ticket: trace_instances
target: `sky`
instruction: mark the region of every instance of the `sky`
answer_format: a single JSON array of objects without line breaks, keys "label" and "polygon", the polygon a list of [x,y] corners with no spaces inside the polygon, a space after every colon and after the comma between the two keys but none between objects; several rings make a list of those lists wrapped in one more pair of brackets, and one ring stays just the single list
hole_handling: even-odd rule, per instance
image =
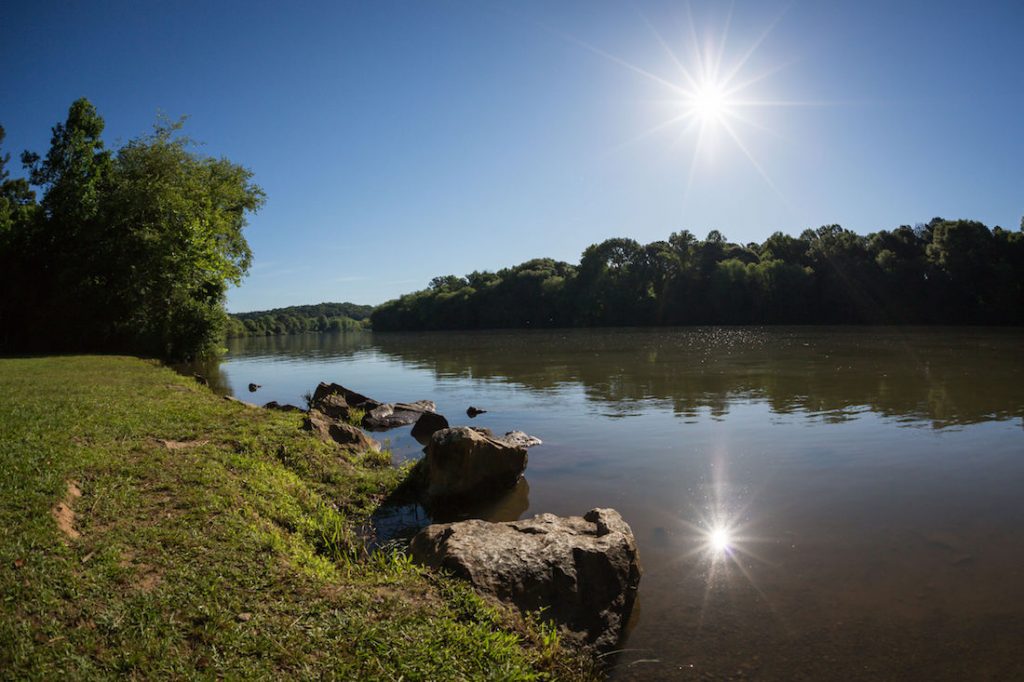
[{"label": "sky", "polygon": [[248,166],[268,201],[245,230],[255,261],[247,279],[228,293],[228,309],[235,312],[328,301],[376,304],[427,285],[432,276],[494,270],[540,256],[576,262],[585,246],[616,236],[651,242],[684,228],[702,237],[714,228],[740,244],[836,222],[861,234],[935,218],[970,218],[1017,230],[1024,210],[1024,2],[854,2],[610,2],[449,0],[405,2],[34,2],[0,4],[0,123],[7,131],[5,152],[46,151],[51,130],[76,97],[88,97],[108,123],[104,137],[110,147],[146,133],[159,115],[189,116],[185,132],[204,143],[200,151]]}]

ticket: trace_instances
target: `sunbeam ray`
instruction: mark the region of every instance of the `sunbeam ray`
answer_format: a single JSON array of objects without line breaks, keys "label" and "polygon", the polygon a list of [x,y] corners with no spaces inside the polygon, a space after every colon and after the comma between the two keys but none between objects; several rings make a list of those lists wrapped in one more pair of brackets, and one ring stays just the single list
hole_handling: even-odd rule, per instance
[{"label": "sunbeam ray", "polygon": [[790,7],[788,5],[766,28],[750,46],[733,67],[723,78],[723,82],[728,83],[740,72],[749,60],[771,33]]},{"label": "sunbeam ray", "polygon": [[664,39],[647,18],[644,14],[640,14],[640,17],[647,26],[656,40],[689,84],[691,89],[695,90],[700,87],[697,81],[672,50]]}]

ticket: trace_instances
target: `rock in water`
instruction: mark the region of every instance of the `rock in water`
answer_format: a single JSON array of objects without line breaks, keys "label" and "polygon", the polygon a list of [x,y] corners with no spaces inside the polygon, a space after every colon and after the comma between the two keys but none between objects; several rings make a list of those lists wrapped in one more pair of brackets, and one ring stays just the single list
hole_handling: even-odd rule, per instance
[{"label": "rock in water", "polygon": [[304,412],[300,407],[290,404],[281,404],[276,401],[270,401],[262,406],[266,409],[272,409],[289,412]]},{"label": "rock in water", "polygon": [[511,488],[520,479],[527,465],[527,452],[525,448],[515,446],[468,427],[445,428],[435,432],[427,446],[424,461],[427,480],[427,496],[434,499],[457,498],[477,499],[496,490]]},{"label": "rock in water", "polygon": [[368,436],[360,429],[343,422],[332,419],[317,410],[311,410],[304,419],[303,428],[313,432],[325,441],[332,440],[341,445],[359,450],[380,450],[380,444]]},{"label": "rock in water", "polygon": [[411,430],[411,435],[420,442],[425,444],[436,431],[450,427],[446,417],[435,412],[422,412]]},{"label": "rock in water", "polygon": [[313,405],[327,396],[334,394],[341,395],[349,406],[369,411],[381,404],[379,402],[365,396],[349,389],[339,384],[321,382],[315,390],[311,402]]},{"label": "rock in water", "polygon": [[373,430],[384,430],[415,423],[423,414],[436,411],[436,406],[432,401],[422,400],[411,403],[392,403],[382,404],[367,412],[362,421],[363,427]]},{"label": "rock in water", "polygon": [[611,650],[620,639],[634,604],[641,573],[635,539],[629,526],[614,509],[593,509],[582,517],[560,517],[550,514],[542,514],[528,520],[498,523],[473,520],[427,526],[412,539],[411,552],[414,560],[435,569],[445,569],[470,582],[478,589],[527,611],[546,608],[543,615],[564,626],[577,642],[605,650]]},{"label": "rock in water", "polygon": [[525,433],[521,431],[509,431],[505,435],[499,439],[514,446],[525,448],[533,447],[544,443],[541,439]]}]

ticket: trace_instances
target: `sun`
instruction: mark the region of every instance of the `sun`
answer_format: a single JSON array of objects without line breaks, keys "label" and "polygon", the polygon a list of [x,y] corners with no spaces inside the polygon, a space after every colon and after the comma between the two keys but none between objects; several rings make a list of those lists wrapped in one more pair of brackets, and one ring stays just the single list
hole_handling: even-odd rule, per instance
[{"label": "sun", "polygon": [[698,118],[703,124],[722,123],[726,117],[732,114],[731,104],[729,98],[724,89],[714,82],[704,84],[683,100],[682,105],[686,114]]},{"label": "sun", "polygon": [[671,72],[656,73],[567,34],[557,33],[567,40],[661,86],[670,96],[658,102],[669,104],[670,115],[617,147],[622,147],[671,129],[679,129],[673,148],[685,138],[691,139],[689,171],[682,197],[685,202],[697,171],[699,159],[713,149],[715,140],[722,135],[738,148],[768,185],[785,201],[784,197],[754,154],[745,138],[750,129],[774,133],[759,120],[758,109],[784,107],[823,106],[828,102],[758,97],[754,86],[778,72],[784,65],[772,66],[758,73],[750,74],[751,60],[781,18],[781,14],[736,58],[728,59],[726,47],[732,15],[731,9],[720,36],[699,32],[688,9],[689,32],[671,46],[647,19],[641,15],[653,38],[666,55]]}]

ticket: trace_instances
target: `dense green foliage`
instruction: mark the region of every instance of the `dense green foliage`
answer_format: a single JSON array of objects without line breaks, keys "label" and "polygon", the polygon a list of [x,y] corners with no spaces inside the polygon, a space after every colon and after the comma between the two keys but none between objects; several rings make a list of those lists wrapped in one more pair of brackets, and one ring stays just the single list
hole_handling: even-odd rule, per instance
[{"label": "dense green foliage", "polygon": [[474,272],[464,277],[450,275],[433,279],[429,288],[382,304],[371,317],[375,330],[402,330],[633,325],[744,324],[935,324],[1024,324],[1024,233],[988,227],[976,221],[934,219],[925,225],[907,226],[862,236],[833,224],[793,237],[777,232],[761,244],[734,245],[714,230],[702,242],[687,231],[673,233],[668,240],[642,245],[631,239],[612,239],[586,248],[578,266],[539,258],[498,272]]},{"label": "dense green foliage", "polygon": [[524,620],[518,614],[484,601],[467,584],[422,570],[400,552],[365,553],[358,529],[408,471],[381,465],[374,454],[345,451],[300,430],[301,416],[228,402],[174,372],[131,357],[67,357],[0,360],[0,620],[0,680],[210,679],[441,680],[488,679],[587,679],[587,664],[564,650],[550,626]]},{"label": "dense green foliage", "polygon": [[[21,157],[29,179],[8,181],[7,154],[0,161],[0,350],[17,351],[119,350],[168,357],[191,357],[217,346],[227,321],[223,306],[227,285],[238,284],[250,265],[251,253],[242,233],[248,215],[263,204],[263,192],[251,182],[251,172],[229,161],[202,156],[192,151],[192,142],[180,135],[181,123],[159,123],[151,134],[128,142],[114,153],[106,149],[101,137],[105,122],[86,99],[73,102],[66,121],[52,128],[51,146],[45,157],[26,151]],[[37,203],[29,185],[40,188],[43,198]]]},{"label": "dense green foliage", "polygon": [[228,322],[227,337],[258,336],[315,332],[357,331],[365,328],[374,307],[345,302],[346,303],[322,303],[314,305],[295,306],[261,311],[231,314]]}]

